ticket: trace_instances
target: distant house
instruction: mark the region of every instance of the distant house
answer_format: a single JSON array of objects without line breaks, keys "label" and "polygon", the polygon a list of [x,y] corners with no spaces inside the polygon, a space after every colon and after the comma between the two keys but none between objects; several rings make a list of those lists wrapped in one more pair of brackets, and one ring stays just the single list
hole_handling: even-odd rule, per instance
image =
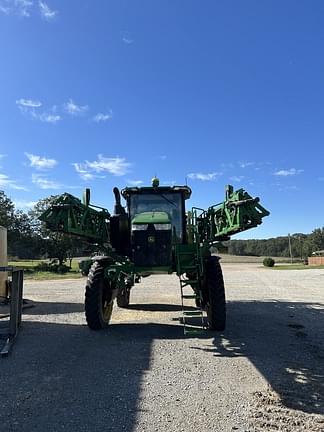
[{"label": "distant house", "polygon": [[318,250],[320,251],[316,251],[312,253],[312,256],[324,256],[324,250]]},{"label": "distant house", "polygon": [[312,265],[315,266],[324,265],[324,250],[320,250],[312,253],[312,256],[308,258],[308,263],[311,267]]}]

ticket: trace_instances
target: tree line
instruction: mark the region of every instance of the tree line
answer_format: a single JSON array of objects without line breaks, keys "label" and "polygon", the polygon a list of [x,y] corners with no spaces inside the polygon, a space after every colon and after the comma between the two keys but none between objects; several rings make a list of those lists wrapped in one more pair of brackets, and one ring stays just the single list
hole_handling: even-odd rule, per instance
[{"label": "tree line", "polygon": [[296,233],[289,236],[282,236],[268,239],[248,240],[230,240],[227,245],[229,254],[238,255],[281,257],[290,257],[290,253],[293,258],[298,258],[303,260],[310,256],[314,251],[324,250],[324,227],[313,230],[311,234]]},{"label": "tree line", "polygon": [[8,254],[11,259],[50,259],[57,262],[57,266],[63,266],[63,264],[74,256],[83,255],[86,251],[87,246],[78,239],[52,232],[45,228],[44,224],[39,221],[38,218],[58,196],[53,196],[40,200],[36,204],[30,211],[26,212],[16,209],[14,204],[4,191],[0,191],[0,226],[7,228],[8,246]]}]

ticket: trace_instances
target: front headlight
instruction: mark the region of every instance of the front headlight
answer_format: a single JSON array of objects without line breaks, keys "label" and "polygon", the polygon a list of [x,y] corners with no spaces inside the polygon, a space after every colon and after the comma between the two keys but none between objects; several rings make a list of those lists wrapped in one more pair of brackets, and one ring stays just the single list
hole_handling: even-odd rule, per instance
[{"label": "front headlight", "polygon": [[137,231],[147,230],[148,224],[133,224],[132,227],[132,231],[136,231],[139,230]]},{"label": "front headlight", "polygon": [[155,231],[156,230],[171,230],[171,224],[154,224]]}]

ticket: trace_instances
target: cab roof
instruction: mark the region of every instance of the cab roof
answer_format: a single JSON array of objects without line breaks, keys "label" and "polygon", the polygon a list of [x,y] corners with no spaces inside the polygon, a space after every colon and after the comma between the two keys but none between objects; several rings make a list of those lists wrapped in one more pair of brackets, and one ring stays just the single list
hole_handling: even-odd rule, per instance
[{"label": "cab roof", "polygon": [[121,194],[123,198],[128,199],[131,195],[136,194],[158,194],[173,193],[177,193],[179,192],[183,194],[185,200],[190,198],[192,192],[190,187],[186,186],[160,186],[156,187],[127,187],[121,190]]}]

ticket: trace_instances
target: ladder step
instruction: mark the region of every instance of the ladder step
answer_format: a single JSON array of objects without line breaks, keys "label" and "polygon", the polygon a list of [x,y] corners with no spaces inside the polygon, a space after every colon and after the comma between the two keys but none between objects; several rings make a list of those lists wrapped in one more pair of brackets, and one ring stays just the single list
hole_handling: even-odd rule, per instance
[{"label": "ladder step", "polygon": [[196,280],[192,280],[188,279],[184,280],[182,279],[180,280],[181,284],[187,285],[190,284],[190,285],[193,284],[198,284],[198,281]]},{"label": "ladder step", "polygon": [[186,316],[201,316],[203,315],[202,311],[183,311],[183,315]]},{"label": "ladder step", "polygon": [[185,299],[195,299],[198,297],[195,295],[182,295],[182,298]]}]

